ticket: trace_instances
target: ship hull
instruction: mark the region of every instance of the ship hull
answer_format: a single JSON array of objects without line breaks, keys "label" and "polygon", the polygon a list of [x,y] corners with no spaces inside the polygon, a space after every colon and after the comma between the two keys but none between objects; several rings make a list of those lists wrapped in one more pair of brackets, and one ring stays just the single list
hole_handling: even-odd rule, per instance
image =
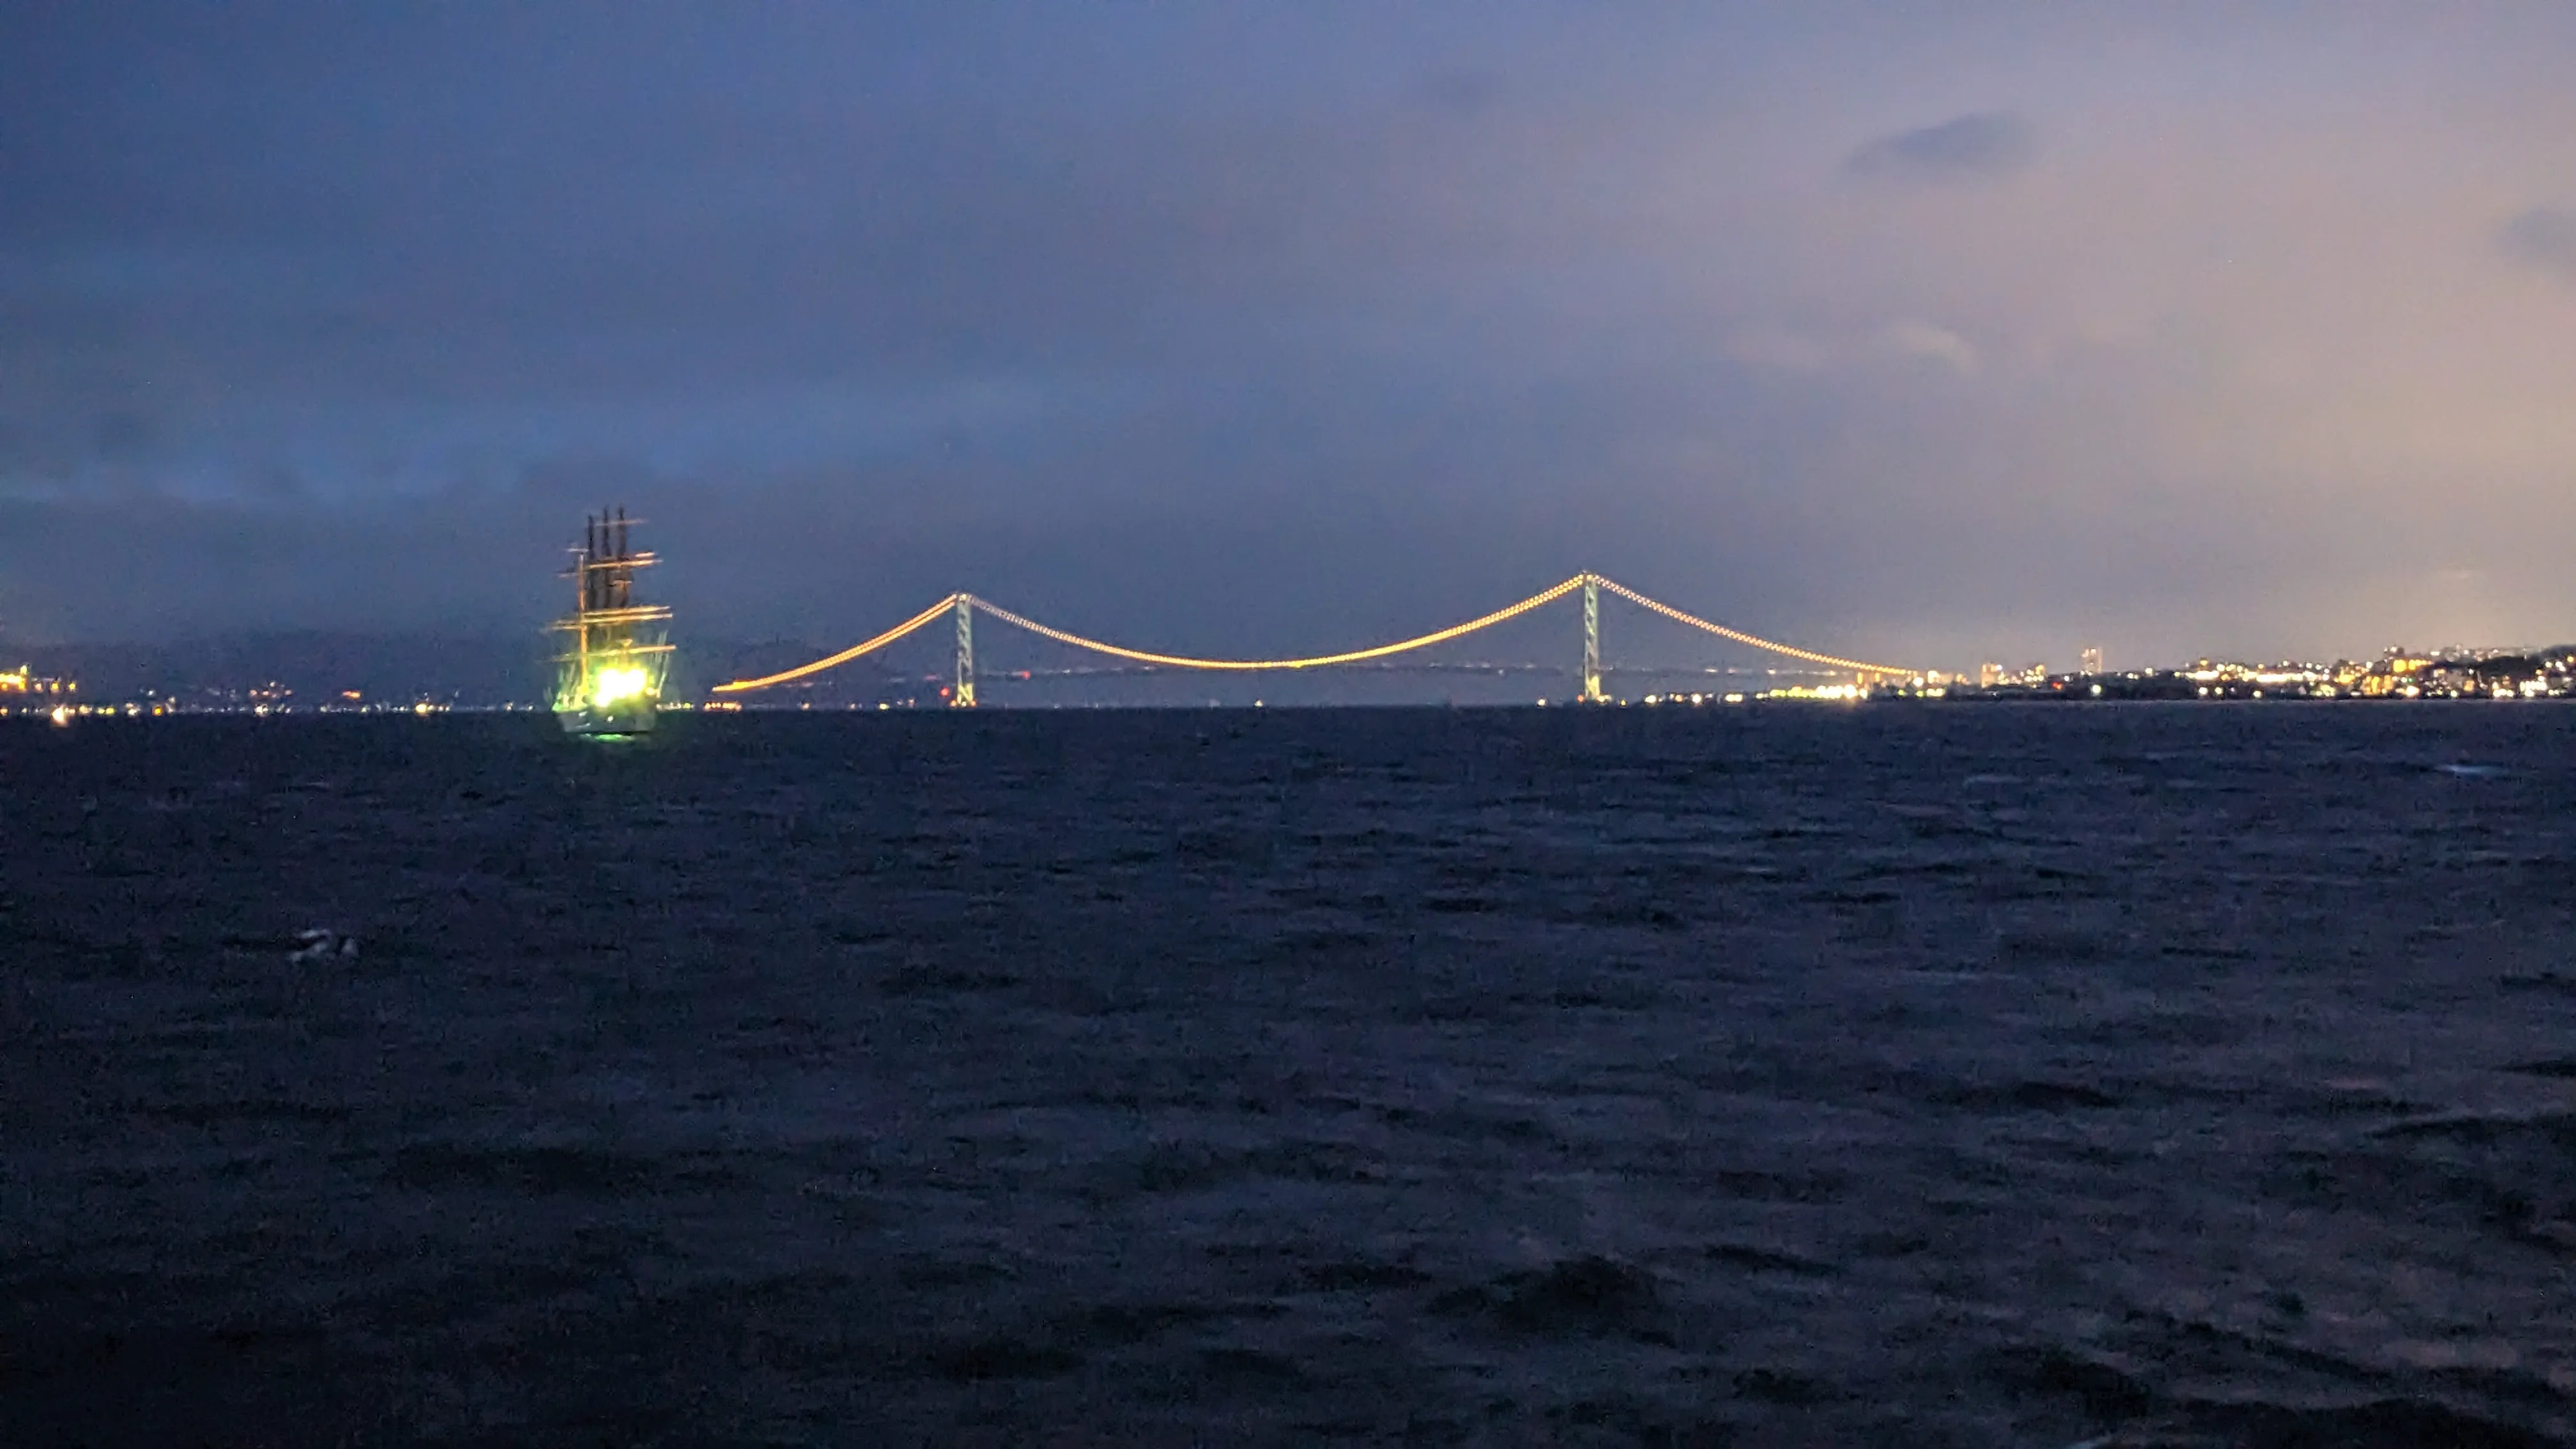
[{"label": "ship hull", "polygon": [[650,733],[655,727],[658,714],[655,701],[647,698],[604,705],[589,705],[556,711],[557,723],[568,736],[626,736]]}]

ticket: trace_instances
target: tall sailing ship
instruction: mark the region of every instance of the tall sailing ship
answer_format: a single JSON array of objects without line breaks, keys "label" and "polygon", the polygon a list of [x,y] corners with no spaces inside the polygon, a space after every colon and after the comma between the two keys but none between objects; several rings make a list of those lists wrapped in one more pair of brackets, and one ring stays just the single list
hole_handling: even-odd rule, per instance
[{"label": "tall sailing ship", "polygon": [[559,722],[568,735],[627,736],[653,730],[672,648],[667,636],[668,608],[634,602],[634,572],[657,561],[653,553],[632,551],[629,540],[630,523],[622,506],[612,516],[606,508],[586,518],[584,539],[564,576],[578,581],[577,613],[553,626],[571,637],[568,651],[558,656],[559,672],[554,707]]}]

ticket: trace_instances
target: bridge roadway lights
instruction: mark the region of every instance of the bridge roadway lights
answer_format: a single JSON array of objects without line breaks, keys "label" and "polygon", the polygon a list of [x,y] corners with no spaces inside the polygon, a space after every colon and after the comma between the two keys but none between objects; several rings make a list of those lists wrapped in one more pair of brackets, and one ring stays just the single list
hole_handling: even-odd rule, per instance
[{"label": "bridge roadway lights", "polygon": [[961,595],[954,603],[955,643],[955,685],[951,700],[951,707],[971,709],[977,705],[973,648],[971,600]]}]

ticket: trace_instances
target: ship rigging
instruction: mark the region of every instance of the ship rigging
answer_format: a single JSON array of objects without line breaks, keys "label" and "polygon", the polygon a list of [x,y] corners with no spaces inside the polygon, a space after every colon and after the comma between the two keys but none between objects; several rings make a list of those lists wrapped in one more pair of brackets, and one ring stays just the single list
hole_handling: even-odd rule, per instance
[{"label": "ship rigging", "polygon": [[569,735],[628,736],[653,729],[672,651],[667,635],[670,609],[634,601],[634,572],[658,561],[651,552],[634,552],[629,541],[630,521],[621,505],[613,515],[604,506],[597,515],[586,515],[584,538],[564,576],[577,582],[578,600],[575,614],[553,626],[569,636],[569,649],[557,657],[558,679],[554,707],[559,723]]}]

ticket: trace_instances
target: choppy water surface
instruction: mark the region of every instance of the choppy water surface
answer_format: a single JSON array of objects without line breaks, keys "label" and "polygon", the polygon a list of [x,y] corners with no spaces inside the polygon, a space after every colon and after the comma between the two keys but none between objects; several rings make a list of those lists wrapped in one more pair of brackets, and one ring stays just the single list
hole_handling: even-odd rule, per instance
[{"label": "choppy water surface", "polygon": [[[1815,711],[1272,712],[696,719],[638,747],[575,746],[516,719],[188,721],[1,731],[0,1439],[12,1443],[1059,1443],[2519,1445],[2576,1435],[2576,710],[2259,706]],[[361,955],[289,964],[304,927],[355,933]]]}]

